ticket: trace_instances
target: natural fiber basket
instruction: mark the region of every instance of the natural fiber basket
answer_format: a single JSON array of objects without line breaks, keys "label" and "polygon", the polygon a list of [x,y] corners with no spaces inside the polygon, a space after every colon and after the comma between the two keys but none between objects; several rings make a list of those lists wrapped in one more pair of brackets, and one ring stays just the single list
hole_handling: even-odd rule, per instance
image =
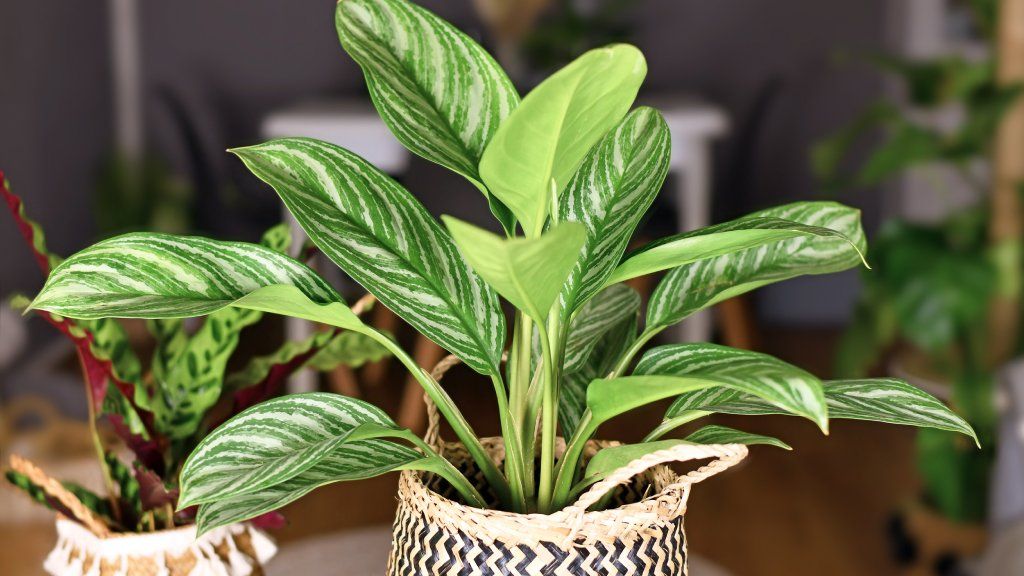
[{"label": "natural fiber basket", "polygon": [[78,523],[62,517],[57,520],[58,542],[45,561],[44,568],[48,574],[56,576],[263,576],[263,566],[276,552],[276,546],[264,533],[248,524],[237,524],[213,530],[197,538],[195,526],[149,533],[131,534],[113,534],[101,538]]},{"label": "natural fiber basket", "polygon": [[[685,445],[650,454],[626,465],[586,491],[572,506],[550,515],[514,513],[470,507],[447,498],[455,494],[445,482],[432,475],[408,470],[400,475],[398,508],[394,524],[392,548],[388,563],[388,576],[478,576],[497,574],[511,576],[585,576],[590,575],[685,576],[687,556],[683,519],[691,486],[740,462],[748,452],[743,445]],[[426,440],[436,447],[485,493],[486,484],[461,443],[442,443],[438,437],[436,409],[427,402],[430,419]],[[677,475],[665,463],[711,459],[710,463],[686,475]],[[485,438],[483,445],[499,465],[505,457],[501,438]],[[621,484],[614,494],[615,509],[587,512],[606,492]],[[587,448],[591,455],[600,447],[615,444],[592,442]]]}]

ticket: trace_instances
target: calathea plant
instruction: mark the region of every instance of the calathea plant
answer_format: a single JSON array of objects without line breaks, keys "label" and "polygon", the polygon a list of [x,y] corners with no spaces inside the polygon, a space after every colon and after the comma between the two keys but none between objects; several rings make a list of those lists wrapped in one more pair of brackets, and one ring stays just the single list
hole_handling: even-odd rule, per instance
[{"label": "calathea plant", "polygon": [[[363,323],[328,284],[301,263],[263,247],[195,238],[132,234],[96,244],[56,267],[31,308],[75,318],[133,317],[172,318],[240,309],[291,315],[366,335],[390,351],[416,378],[480,469],[497,501],[488,499],[433,448],[368,403],[334,394],[299,394],[263,402],[229,420],[198,445],[183,468],[181,506],[198,505],[201,531],[273,510],[326,483],[367,477],[401,469],[429,470],[446,479],[469,505],[521,512],[555,512],[619,464],[676,443],[780,442],[719,427],[706,427],[682,440],[655,440],[677,426],[716,412],[798,414],[827,431],[830,418],[858,418],[974,433],[941,403],[898,380],[823,382],[803,370],[764,355],[707,344],[666,345],[639,354],[654,336],[700,309],[772,282],[850,268],[861,262],[865,244],[857,211],[831,202],[800,203],[760,211],[735,221],[665,238],[625,255],[629,239],[663,183],[670,155],[669,130],[657,110],[631,107],[647,69],[641,52],[629,45],[615,45],[588,52],[543,82],[522,100],[497,64],[481,47],[441,19],[405,0],[341,0],[336,11],[340,43],[363,69],[374,104],[397,138],[412,151],[466,177],[482,193],[504,232],[496,234],[448,216],[440,225],[408,191],[355,154],[325,142],[295,137],[233,150],[253,173],[273,187],[319,249],[390,309],[491,383],[507,455],[501,467],[490,457],[468,421],[443,388],[388,336]],[[582,459],[584,445],[606,421],[632,409],[666,398],[678,399],[646,443],[603,450],[589,464]],[[622,282],[665,270],[640,326],[640,297]],[[514,305],[511,339],[499,296]],[[564,452],[556,452],[557,436],[567,439]]]},{"label": "calathea plant", "polygon": [[[186,457],[217,422],[254,404],[278,394],[288,376],[304,366],[327,370],[342,364],[355,365],[385,357],[387,352],[373,341],[356,333],[319,332],[303,341],[288,342],[270,355],[251,357],[238,371],[229,371],[229,361],[235,358],[242,330],[260,320],[261,312],[239,308],[226,308],[210,315],[194,331],[187,330],[181,319],[156,319],[146,322],[156,346],[147,364],[135,350],[122,325],[110,319],[74,319],[38,309],[36,313],[71,340],[81,363],[89,410],[89,424],[108,493],[103,497],[73,483],[64,485],[112,531],[139,532],[192,524],[195,509],[174,510],[179,496],[178,475]],[[1,193],[44,275],[61,266],[62,258],[48,251],[41,226],[27,217],[22,200],[14,194],[0,172]],[[72,519],[75,515],[22,471],[8,470],[7,479],[35,499]],[[258,250],[274,254],[285,253],[291,240],[287,225],[278,225],[266,233]],[[108,423],[132,454],[128,462],[101,442],[97,427]],[[120,250],[116,239],[108,244],[106,259]],[[174,240],[166,236],[150,235],[151,245]],[[26,307],[28,299],[17,295],[11,300],[15,306]],[[134,243],[122,247],[140,256],[142,247]],[[272,524],[276,519],[269,515],[263,519]]]}]

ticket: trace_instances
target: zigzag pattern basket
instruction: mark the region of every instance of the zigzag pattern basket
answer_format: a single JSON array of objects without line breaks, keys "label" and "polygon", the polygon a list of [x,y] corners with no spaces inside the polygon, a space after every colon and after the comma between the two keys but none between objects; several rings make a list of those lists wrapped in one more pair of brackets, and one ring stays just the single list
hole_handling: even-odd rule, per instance
[{"label": "zigzag pattern basket", "polygon": [[[584,493],[574,505],[552,515],[510,513],[469,507],[449,499],[445,483],[429,475],[405,470],[400,477],[398,510],[394,524],[393,545],[388,564],[388,576],[478,576],[489,575],[528,576],[587,576],[591,575],[678,576],[686,574],[687,555],[683,519],[691,486],[741,461],[747,453],[742,445],[680,445],[633,461]],[[462,445],[448,442],[444,447],[445,455],[481,488],[486,486]],[[666,462],[713,459],[710,464],[680,477],[666,466]],[[613,499],[620,506],[602,511],[586,512],[606,491],[622,484]],[[504,455],[500,438],[484,439],[485,446],[499,463]],[[591,455],[602,444],[590,445]]]}]

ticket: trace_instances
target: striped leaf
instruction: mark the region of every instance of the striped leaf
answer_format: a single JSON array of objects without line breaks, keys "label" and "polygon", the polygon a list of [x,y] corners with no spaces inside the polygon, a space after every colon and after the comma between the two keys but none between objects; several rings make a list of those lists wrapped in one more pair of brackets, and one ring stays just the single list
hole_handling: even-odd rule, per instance
[{"label": "striped leaf", "polygon": [[257,176],[275,188],[295,218],[322,251],[360,284],[419,331],[481,373],[496,374],[505,339],[505,322],[496,294],[466,263],[448,234],[404,188],[354,154],[332,145],[309,139],[284,139],[234,151]]},{"label": "striped leaf", "polygon": [[515,221],[508,209],[498,200],[489,195],[477,168],[484,150],[501,123],[519,104],[518,94],[503,70],[482,47],[454,27],[423,8],[404,0],[343,0],[337,5],[336,26],[343,48],[362,67],[371,97],[382,119],[399,141],[414,153],[463,175],[488,196],[492,210],[508,232],[515,231]]},{"label": "striped leaf", "polygon": [[698,343],[660,346],[647,351],[641,359],[634,373],[641,376],[646,375],[695,377],[719,382],[720,386],[702,390],[709,396],[714,394],[721,398],[735,398],[745,395],[755,396],[786,411],[803,416],[815,422],[825,432],[828,427],[828,414],[821,381],[805,371],[768,355],[711,344]]},{"label": "striped leaf", "polygon": [[505,203],[520,222],[525,233],[531,236],[540,235],[553,201],[567,185],[588,152],[607,132],[617,125],[630,108],[646,73],[646,63],[640,51],[630,45],[616,45],[589,51],[538,85],[498,128],[480,161],[480,173],[490,192]]},{"label": "striped leaf", "polygon": [[516,307],[540,323],[544,322],[578,256],[585,237],[585,231],[581,225],[574,223],[562,224],[535,238],[505,238],[446,215],[443,219],[463,255],[477,273],[500,294]]},{"label": "striped leaf", "polygon": [[708,425],[697,430],[683,439],[687,442],[699,444],[734,444],[757,445],[769,445],[788,450],[793,450],[789,445],[773,437],[750,433],[719,425]]},{"label": "striped leaf", "polygon": [[[331,393],[307,393],[287,396],[266,401],[242,412],[211,432],[194,450],[183,467],[180,476],[182,493],[179,508],[220,500],[234,496],[253,493],[285,482],[305,472],[346,444],[357,440],[361,430],[375,429],[399,430],[392,420],[380,409],[363,401]],[[366,469],[375,469],[382,464],[370,455],[362,460]]]},{"label": "striped leaf", "polygon": [[833,273],[853,267],[860,263],[866,247],[859,211],[833,202],[800,202],[755,213],[728,225],[743,226],[747,219],[769,218],[795,222],[808,227],[827,228],[836,232],[822,234],[802,233],[790,238],[744,248],[684,264],[670,271],[658,285],[650,299],[647,316],[648,327],[671,325],[702,309],[767,284],[809,274]]},{"label": "striped leaf", "polygon": [[622,284],[609,287],[585,304],[572,320],[568,332],[564,357],[563,372],[573,372],[579,370],[584,366],[599,341],[613,328],[621,325],[629,319],[636,316],[641,304],[640,296],[634,289]]},{"label": "striped leaf", "polygon": [[32,307],[69,317],[91,319],[108,317],[165,318],[196,316],[217,311],[266,286],[283,285],[294,287],[310,301],[323,304],[342,301],[337,293],[308,267],[272,250],[258,245],[152,233],[133,233],[105,240],[75,254],[53,270],[42,290],[32,303]]},{"label": "striped leaf", "polygon": [[569,439],[574,434],[587,407],[586,401],[588,385],[596,379],[607,376],[624,353],[635,340],[637,335],[637,315],[635,314],[606,332],[596,345],[590,355],[576,371],[563,373],[561,386],[559,390],[559,410],[558,414],[563,436]]},{"label": "striped leaf", "polygon": [[[969,436],[977,441],[977,437],[971,426],[937,399],[902,380],[888,378],[824,381],[825,398],[829,408],[829,414],[832,419],[845,419],[864,420],[958,432]],[[747,395],[716,394],[709,390],[705,392],[687,393],[678,397],[666,413],[666,421],[694,410],[743,415],[763,415],[788,414],[788,412],[753,396]]]},{"label": "striped leaf", "polygon": [[598,293],[618,264],[636,227],[659,192],[666,176],[670,157],[670,136],[667,125],[659,113],[652,108],[642,107],[631,112],[591,150],[559,199],[559,216],[562,221],[578,221],[587,227],[587,237],[579,261],[570,276],[562,293],[563,310],[566,317]]},{"label": "striped leaf", "polygon": [[336,482],[364,479],[387,473],[421,460],[422,454],[406,446],[384,440],[362,440],[347,444],[333,451],[304,472],[282,483],[267,487],[257,492],[232,496],[200,505],[196,521],[198,530],[201,534],[218,527],[250,519],[282,507],[321,486]]},{"label": "striped leaf", "polygon": [[825,227],[804,225],[798,222],[771,217],[746,217],[741,219],[661,239],[630,253],[609,278],[609,282],[621,282],[637,277],[721,256],[733,254],[778,243],[783,240],[804,237],[815,237],[846,240],[853,251],[858,251],[858,247],[841,233]]}]

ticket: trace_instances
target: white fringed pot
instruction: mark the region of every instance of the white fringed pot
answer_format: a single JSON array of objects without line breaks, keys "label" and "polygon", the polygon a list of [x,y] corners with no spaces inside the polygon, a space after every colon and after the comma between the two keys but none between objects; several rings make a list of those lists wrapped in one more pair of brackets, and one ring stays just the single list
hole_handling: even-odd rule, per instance
[{"label": "white fringed pot", "polygon": [[[411,471],[402,472],[399,488],[399,504],[393,530],[392,550],[388,564],[388,576],[537,576],[601,576],[608,575],[651,576],[677,576],[686,575],[687,553],[683,521],[691,486],[740,462],[748,452],[742,445],[678,445],[631,462],[585,492],[572,506],[551,515],[521,514],[469,507],[448,498],[454,494],[445,482],[432,475]],[[446,443],[442,451],[482,492],[486,485],[462,444]],[[675,474],[665,463],[712,459],[708,465],[684,475]],[[621,485],[614,493],[613,508],[599,511],[587,511],[607,491]],[[504,457],[501,439],[487,438],[483,445],[500,464]],[[611,443],[591,443],[588,451],[592,454],[597,447]]]},{"label": "white fringed pot", "polygon": [[276,546],[266,534],[248,524],[237,524],[213,530],[197,538],[195,526],[149,533],[131,534],[117,534],[100,538],[78,523],[59,517],[56,523],[58,538],[56,546],[47,557],[44,568],[49,575],[60,576],[259,576],[264,575],[263,566],[276,552]]}]

